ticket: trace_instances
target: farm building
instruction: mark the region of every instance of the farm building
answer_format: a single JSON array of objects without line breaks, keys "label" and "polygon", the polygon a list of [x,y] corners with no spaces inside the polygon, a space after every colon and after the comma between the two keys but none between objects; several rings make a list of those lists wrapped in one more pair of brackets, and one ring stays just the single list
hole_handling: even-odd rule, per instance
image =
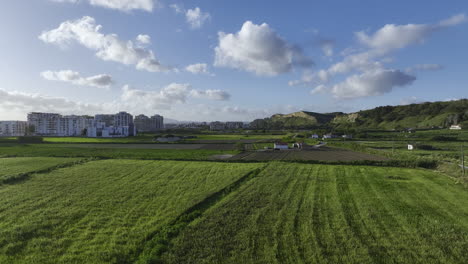
[{"label": "farm building", "polygon": [[354,136],[350,135],[344,134],[346,135],[342,135],[342,138],[348,139],[352,139],[353,137]]},{"label": "farm building", "polygon": [[323,139],[326,139],[337,138],[337,136],[332,134],[325,134],[323,137]]},{"label": "farm building", "polygon": [[274,149],[280,149],[278,150],[284,149],[288,149],[288,144],[283,142],[276,142],[278,143],[274,143]]},{"label": "farm building", "polygon": [[312,134],[310,138],[314,139],[318,139],[319,137],[319,135],[315,134],[313,134],[313,136]]},{"label": "farm building", "polygon": [[450,125],[452,126],[448,129],[453,130],[461,130],[462,129],[460,125]]}]

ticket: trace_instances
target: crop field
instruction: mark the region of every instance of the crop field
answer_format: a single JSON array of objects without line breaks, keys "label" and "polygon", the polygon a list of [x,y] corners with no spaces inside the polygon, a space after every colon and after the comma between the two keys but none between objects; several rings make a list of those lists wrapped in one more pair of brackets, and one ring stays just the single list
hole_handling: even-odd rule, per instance
[{"label": "crop field", "polygon": [[45,157],[31,158],[27,158],[0,158],[0,184],[7,181],[14,179],[22,174],[43,170],[56,166],[75,162],[80,159],[68,158],[51,158]]},{"label": "crop field", "polygon": [[163,256],[163,263],[466,263],[468,256],[468,191],[462,186],[454,184],[451,180],[436,173],[425,170],[356,166],[304,165],[288,163],[272,163],[257,176],[208,210],[200,219],[193,222],[173,240],[170,248]]},{"label": "crop field", "polygon": [[82,144],[51,144],[50,147],[85,148],[94,148],[117,149],[160,149],[165,150],[165,149],[188,150],[204,149],[213,150],[233,150],[235,146],[232,144],[174,144],[176,143],[166,144],[159,143],[157,144],[117,144],[119,143],[113,144],[91,144],[86,143]]},{"label": "crop field", "polygon": [[208,140],[233,140],[237,141],[238,140],[263,140],[280,139],[285,136],[283,135],[261,134],[251,134],[253,135],[245,134],[197,134],[196,137],[197,138],[187,139],[187,141]]},{"label": "crop field", "polygon": [[283,150],[277,151],[273,150],[259,151],[249,151],[241,153],[232,157],[231,160],[255,160],[259,161],[278,160],[306,160],[329,161],[348,161],[371,160],[386,160],[386,158],[380,156],[363,153],[342,149],[331,148],[325,147],[320,147],[322,148],[307,150]]},{"label": "crop field", "polygon": [[168,228],[168,224],[189,209],[258,168],[259,164],[232,164],[208,162],[144,161],[126,160],[105,160],[101,161],[91,161],[83,164],[34,175],[19,184],[0,186],[0,263],[131,263],[140,258],[146,244],[160,231]]},{"label": "crop field", "polygon": [[89,157],[112,158],[146,159],[185,160],[209,160],[213,155],[235,154],[239,151],[229,150],[222,150],[222,147],[210,146],[212,149],[178,149],[175,143],[173,149],[130,148],[113,148],[113,144],[100,144],[96,146],[89,145],[81,146],[83,144],[54,144],[28,144],[24,145],[14,144],[0,144],[0,157],[18,156],[19,157]]}]

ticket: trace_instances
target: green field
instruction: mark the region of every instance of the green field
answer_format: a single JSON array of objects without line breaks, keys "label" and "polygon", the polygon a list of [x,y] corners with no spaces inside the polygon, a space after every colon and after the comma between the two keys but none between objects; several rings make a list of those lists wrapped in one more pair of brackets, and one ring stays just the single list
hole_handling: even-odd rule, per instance
[{"label": "green field", "polygon": [[173,246],[163,257],[165,263],[466,263],[468,257],[468,191],[461,186],[456,185],[449,179],[435,173],[423,170],[351,166],[304,165],[282,163],[270,165],[259,175],[205,213],[203,217],[195,221],[173,241]]},{"label": "green field", "polygon": [[[194,140],[226,141],[221,144],[208,143],[190,144],[140,144],[149,138],[90,140],[79,138],[47,138],[48,143],[34,144],[0,143],[0,263],[307,263],[466,263],[468,256],[468,178],[461,174],[459,155],[460,145],[465,143],[454,133],[426,132],[392,140],[392,132],[370,132],[371,139],[331,140],[320,150],[256,151],[273,145],[267,141],[243,144],[248,151],[221,150],[234,145],[228,140],[267,139],[272,135],[202,135]],[[235,157],[264,156],[259,159],[236,159],[225,154],[239,154]],[[276,137],[294,141],[298,132]],[[409,152],[406,147],[410,140],[417,148]],[[363,157],[358,163],[348,158],[352,155]],[[212,160],[223,155],[228,157],[222,162]],[[436,136],[444,136],[447,141],[433,140]],[[430,168],[426,169],[397,168],[390,166]],[[346,148],[356,151],[341,150],[333,147]],[[279,157],[285,161],[271,161]],[[386,158],[376,160],[376,155]]]},{"label": "green field", "polygon": [[213,155],[232,154],[237,154],[239,151],[215,150],[165,149],[133,149],[121,148],[117,149],[110,146],[108,148],[104,147],[98,147],[94,148],[90,147],[75,147],[65,144],[26,144],[22,145],[16,144],[0,144],[0,157],[8,157],[12,156],[23,157],[88,157],[111,158],[149,159],[180,160],[206,160],[211,159]]},{"label": "green field", "polygon": [[275,139],[280,139],[285,136],[284,135],[280,135],[260,134],[251,134],[253,135],[245,134],[198,134],[197,133],[196,138],[189,139],[186,141],[203,140],[254,140]]},{"label": "green field", "polygon": [[94,161],[68,168],[59,169],[47,174],[37,174],[20,184],[4,186],[0,186],[0,263],[129,263],[137,259],[147,240],[151,240],[152,236],[189,208],[259,167],[259,164],[231,164],[188,162],[115,160]]},{"label": "green field", "polygon": [[56,166],[76,162],[80,159],[70,158],[52,158],[46,157],[30,158],[0,158],[0,184],[13,179],[23,174],[43,170]]}]

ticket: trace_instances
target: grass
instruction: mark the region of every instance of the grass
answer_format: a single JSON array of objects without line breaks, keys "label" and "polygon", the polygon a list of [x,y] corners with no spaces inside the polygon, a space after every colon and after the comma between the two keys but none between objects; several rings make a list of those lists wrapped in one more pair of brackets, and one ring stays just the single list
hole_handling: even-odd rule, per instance
[{"label": "grass", "polygon": [[213,155],[232,154],[237,154],[239,151],[211,150],[188,150],[166,149],[143,149],[111,148],[113,147],[105,148],[101,147],[97,148],[87,148],[68,146],[65,144],[61,145],[49,144],[28,144],[24,145],[14,144],[0,144],[0,157],[7,157],[11,156],[24,157],[89,157],[112,158],[146,159],[180,160],[209,160]]},{"label": "grass", "polygon": [[256,164],[235,164],[192,162],[119,160],[102,160],[53,171],[46,174],[36,174],[20,184],[1,186],[0,192],[0,263],[130,263],[139,258],[139,254],[154,234],[166,228],[168,224],[186,211],[260,166]]},{"label": "grass", "polygon": [[24,158],[0,158],[0,184],[11,180],[21,176],[28,173],[44,170],[49,168],[79,161],[79,159],[71,158],[61,158],[39,157],[26,157]]},{"label": "grass", "polygon": [[44,137],[44,142],[51,143],[153,143],[153,139],[154,135],[142,135],[140,136],[120,138],[98,138],[76,137]]},{"label": "grass", "polygon": [[191,139],[187,139],[187,141],[202,140],[254,140],[275,139],[280,139],[285,135],[270,135],[260,134],[262,135],[254,134],[251,135],[247,134],[198,134],[195,138]]},{"label": "grass", "polygon": [[468,255],[468,191],[447,178],[426,170],[349,166],[305,165],[277,163],[269,166],[259,175],[210,209],[199,219],[193,222],[173,241],[170,249],[163,257],[164,263],[466,263]]}]

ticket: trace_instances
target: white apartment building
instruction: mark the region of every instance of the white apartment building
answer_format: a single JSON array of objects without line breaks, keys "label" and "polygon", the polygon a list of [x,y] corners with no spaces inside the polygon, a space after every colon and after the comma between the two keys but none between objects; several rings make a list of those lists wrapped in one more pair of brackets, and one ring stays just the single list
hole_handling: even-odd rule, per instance
[{"label": "white apartment building", "polygon": [[48,136],[57,136],[59,128],[59,119],[61,118],[61,114],[49,113],[32,112],[27,115],[27,121],[32,130],[33,134],[41,136],[41,135]]},{"label": "white apartment building", "polygon": [[88,127],[92,124],[93,118],[88,116],[78,116],[73,115],[69,116],[64,116],[59,119],[58,137],[59,136],[84,136],[87,128]]},{"label": "white apartment building", "polygon": [[145,115],[141,114],[142,115],[135,116],[134,121],[135,126],[138,132],[154,132],[160,130],[164,128],[164,124],[163,117],[164,116],[156,115],[149,117]]},{"label": "white apartment building", "polygon": [[0,136],[23,136],[26,134],[27,128],[27,122],[25,121],[0,121]]},{"label": "white apartment building", "polygon": [[73,115],[67,116],[63,116],[59,114],[51,113],[42,113],[34,112],[28,114],[28,123],[32,130],[34,135],[45,136],[80,136],[84,135],[85,129],[90,125],[93,118],[88,116],[79,116]]},{"label": "white apartment building", "polygon": [[122,137],[133,136],[137,135],[136,129],[133,121],[133,117],[131,114],[124,112],[120,112],[114,115],[106,115],[100,114],[95,116],[94,120],[91,122],[87,128],[87,133],[86,133],[88,137]]}]

